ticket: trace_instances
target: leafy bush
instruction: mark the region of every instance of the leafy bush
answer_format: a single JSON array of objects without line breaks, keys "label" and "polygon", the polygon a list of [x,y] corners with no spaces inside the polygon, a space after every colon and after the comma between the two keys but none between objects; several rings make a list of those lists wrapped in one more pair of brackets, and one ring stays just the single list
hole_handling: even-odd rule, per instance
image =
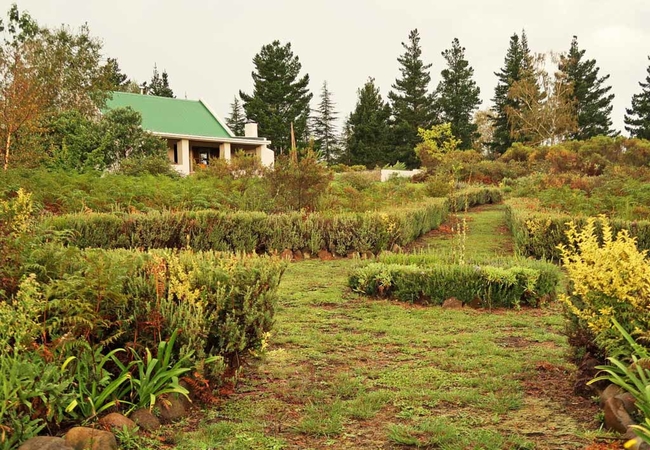
[{"label": "leafy bush", "polygon": [[624,338],[612,325],[612,319],[616,319],[626,331],[636,334],[643,342],[649,342],[650,317],[647,312],[650,307],[650,266],[646,251],[639,251],[634,240],[625,229],[615,234],[607,218],[600,217],[600,234],[596,230],[596,219],[590,217],[580,231],[574,222],[569,223],[566,233],[568,244],[560,246],[562,262],[571,282],[569,294],[563,297],[570,321],[569,333],[570,341],[577,346],[586,346],[590,351],[594,348],[589,337],[593,337],[593,342],[597,347],[597,354],[615,356],[627,346]]},{"label": "leafy bush", "polygon": [[452,264],[438,256],[423,254],[421,255],[390,255],[381,258],[381,262],[368,264],[353,271],[349,279],[349,284],[355,291],[368,295],[384,297],[394,297],[402,301],[441,304],[445,300],[453,297],[465,303],[472,303],[478,299],[482,307],[517,307],[521,305],[535,306],[544,298],[554,298],[560,279],[560,271],[554,266],[547,263],[528,261],[508,260],[494,261],[490,264]]},{"label": "leafy bush", "polygon": [[15,197],[7,201],[0,200],[0,302],[10,297],[17,289],[20,280],[23,251],[32,239],[33,217],[33,205],[32,196],[21,189],[19,189]]},{"label": "leafy bush", "polygon": [[[573,216],[554,210],[550,210],[542,208],[539,201],[534,199],[511,199],[506,201],[506,219],[509,227],[514,236],[515,248],[519,255],[549,259],[555,261],[560,261],[561,253],[558,246],[569,244],[566,235],[567,223],[573,220],[578,227],[586,225],[586,218]],[[629,234],[636,239],[636,245],[641,250],[650,249],[650,221],[635,221],[611,220],[611,225],[614,233],[624,229],[628,230]],[[600,221],[595,221],[596,232],[600,236],[602,232]]]},{"label": "leafy bush", "polygon": [[93,345],[104,345],[108,349],[129,346],[150,348],[169,338],[176,329],[182,330],[178,339],[180,356],[192,354],[192,361],[201,361],[210,356],[219,356],[229,360],[249,349],[257,349],[272,325],[276,297],[275,293],[285,266],[284,262],[276,258],[220,254],[212,252],[170,251],[82,250],[50,245],[33,254],[30,269],[37,273],[38,284],[35,288],[46,301],[48,313],[44,319],[49,340],[53,341],[63,336],[82,337]]},{"label": "leafy bush", "polygon": [[307,150],[300,158],[295,150],[288,155],[281,155],[276,158],[273,169],[267,173],[266,178],[270,186],[270,191],[278,210],[283,211],[297,211],[304,210],[313,211],[317,205],[318,199],[326,189],[332,179],[332,174],[323,163],[319,163],[317,154],[311,150]]}]

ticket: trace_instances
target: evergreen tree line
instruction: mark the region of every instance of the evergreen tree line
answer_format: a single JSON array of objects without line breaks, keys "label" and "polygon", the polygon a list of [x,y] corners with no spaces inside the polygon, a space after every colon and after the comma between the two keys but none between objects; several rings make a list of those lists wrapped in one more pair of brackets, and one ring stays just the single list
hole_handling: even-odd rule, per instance
[{"label": "evergreen tree line", "polygon": [[[272,140],[274,149],[282,154],[291,147],[291,127],[299,147],[311,147],[320,151],[323,159],[329,163],[362,164],[370,167],[388,165],[401,161],[410,168],[420,164],[413,150],[420,141],[418,130],[449,122],[453,134],[460,142],[459,149],[473,149],[497,155],[503,153],[516,142],[535,145],[552,144],[568,139],[583,140],[599,135],[615,136],[611,118],[613,94],[608,83],[609,75],[601,75],[595,59],[589,59],[574,35],[567,54],[533,54],[530,49],[525,31],[511,35],[503,66],[495,74],[497,81],[491,110],[480,112],[480,89],[474,79],[474,70],[465,56],[465,49],[456,37],[442,55],[446,64],[441,71],[441,80],[434,90],[431,86],[431,65],[423,61],[418,29],[414,29],[402,44],[404,51],[397,59],[400,72],[385,100],[372,77],[358,90],[356,106],[346,118],[342,131],[337,129],[338,112],[327,82],[323,82],[316,110],[310,108],[313,95],[309,90],[309,75],[301,73],[302,65],[288,43],[274,42],[263,47],[253,60],[255,69],[252,74],[254,84],[252,93],[239,92],[239,98],[235,97],[227,121],[232,131],[241,136],[246,121],[258,122],[260,134]],[[633,137],[650,138],[650,66],[648,76],[641,84],[641,92],[633,96],[631,108],[626,109],[625,128]],[[558,69],[552,75],[547,72],[548,61]]]}]

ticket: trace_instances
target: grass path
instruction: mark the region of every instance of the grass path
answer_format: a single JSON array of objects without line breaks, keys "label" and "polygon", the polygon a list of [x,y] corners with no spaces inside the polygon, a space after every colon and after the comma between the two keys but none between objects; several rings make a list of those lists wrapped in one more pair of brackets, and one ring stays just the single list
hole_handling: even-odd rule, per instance
[{"label": "grass path", "polygon": [[[326,262],[310,261],[290,264],[281,285],[277,320],[266,355],[245,368],[235,393],[218,407],[208,411],[193,432],[176,434],[175,447],[185,449],[385,449],[413,447],[451,449],[583,449],[593,436],[595,409],[591,403],[571,396],[571,377],[575,368],[566,361],[567,343],[560,333],[563,319],[556,308],[517,311],[499,310],[490,312],[412,306],[386,300],[375,300],[357,296],[346,288],[347,274],[354,261],[338,260]],[[466,246],[474,252],[509,253],[512,245],[503,230],[503,206],[492,206],[468,213],[470,229]],[[423,239],[421,246],[440,251],[450,250],[451,238],[443,233],[434,233]]]}]

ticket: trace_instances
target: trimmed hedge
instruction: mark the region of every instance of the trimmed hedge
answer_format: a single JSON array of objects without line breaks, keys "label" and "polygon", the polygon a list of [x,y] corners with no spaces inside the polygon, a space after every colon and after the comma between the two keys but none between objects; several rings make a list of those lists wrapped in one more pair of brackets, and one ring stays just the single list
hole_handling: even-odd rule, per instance
[{"label": "trimmed hedge", "polygon": [[[449,200],[441,198],[434,198],[421,203],[417,203],[388,211],[333,214],[322,213],[306,214],[299,213],[267,214],[260,212],[224,212],[212,210],[175,212],[158,212],[147,214],[115,214],[93,213],[64,215],[48,218],[41,224],[44,230],[73,231],[65,243],[83,248],[170,248],[252,253],[262,254],[290,250],[306,250],[312,253],[325,249],[336,255],[345,256],[352,252],[378,252],[410,243],[425,233],[438,227],[448,214]],[[501,201],[501,192],[494,188],[471,188],[457,195],[471,205]]]},{"label": "trimmed hedge", "polygon": [[478,299],[481,307],[517,307],[522,305],[537,306],[543,298],[554,300],[561,276],[560,269],[551,264],[535,261],[508,259],[485,261],[479,264],[452,264],[434,255],[421,254],[419,255],[389,255],[380,257],[380,262],[367,264],[353,271],[349,278],[349,286],[357,292],[373,296],[395,298],[402,301],[441,305],[445,300],[453,297],[465,304],[474,302]]},{"label": "trimmed hedge", "polygon": [[215,355],[231,358],[249,349],[259,348],[273,321],[277,288],[287,263],[276,257],[235,255],[218,253],[169,250],[152,250],[148,252],[125,250],[79,249],[50,243],[33,253],[27,271],[35,273],[39,291],[47,304],[47,326],[53,338],[61,336],[81,337],[95,344],[110,342],[111,347],[145,345],[151,348],[162,339],[168,339],[176,328],[182,330],[178,341],[200,361],[206,356]]},{"label": "trimmed hedge", "polygon": [[[563,244],[567,245],[566,231],[568,222],[573,221],[580,228],[586,224],[587,217],[581,216],[572,216],[551,210],[542,209],[537,199],[522,198],[506,200],[506,219],[509,227],[514,236],[515,248],[519,255],[559,261],[561,256],[557,245]],[[650,250],[650,221],[632,221],[612,220],[611,224],[615,234],[622,229],[627,229],[632,237],[636,238],[638,250]],[[601,234],[599,220],[596,224],[596,233]]]}]

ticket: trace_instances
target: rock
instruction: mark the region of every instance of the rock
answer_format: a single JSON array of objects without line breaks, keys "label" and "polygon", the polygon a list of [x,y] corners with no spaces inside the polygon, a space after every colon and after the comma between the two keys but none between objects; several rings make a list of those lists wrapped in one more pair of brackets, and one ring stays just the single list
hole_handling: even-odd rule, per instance
[{"label": "rock", "polygon": [[328,251],[323,249],[318,252],[318,256],[321,260],[328,261],[333,259],[333,254]]},{"label": "rock", "polygon": [[401,248],[398,244],[394,244],[391,250],[394,253],[401,253],[402,249]]},{"label": "rock", "polygon": [[287,260],[292,260],[293,258],[293,252],[289,249],[285,249],[281,254],[281,258]]},{"label": "rock", "polygon": [[30,439],[24,442],[17,450],[74,450],[73,447],[69,446],[64,439],[59,437],[43,436],[39,436]]},{"label": "rock", "polygon": [[578,367],[576,377],[576,381],[574,385],[574,392],[578,395],[588,398],[598,392],[598,389],[605,389],[608,384],[588,384],[596,375],[600,371],[595,367],[602,363],[588,353],[586,353]]},{"label": "rock", "polygon": [[160,428],[161,424],[160,420],[147,409],[139,409],[130,414],[130,418],[142,429],[146,431],[154,431]]},{"label": "rock", "polygon": [[622,389],[618,386],[613,384],[609,384],[600,394],[600,404],[602,408],[606,401],[610,398],[612,398],[623,393]]},{"label": "rock", "polygon": [[109,431],[121,431],[125,429],[125,428],[130,431],[134,431],[138,425],[134,421],[128,418],[121,414],[117,413],[110,413],[99,420],[99,424],[101,425]]},{"label": "rock", "polygon": [[347,255],[348,258],[351,259],[360,259],[360,254],[357,252],[349,252]]},{"label": "rock", "polygon": [[480,298],[476,297],[470,302],[466,305],[474,309],[481,309],[482,307],[482,302]]},{"label": "rock", "polygon": [[299,261],[300,261],[304,259],[303,252],[300,250],[296,250],[295,252],[294,250],[293,256],[294,260]]},{"label": "rock", "polygon": [[75,450],[117,450],[118,448],[115,436],[110,432],[84,427],[77,427],[70,429],[64,438],[67,444]]},{"label": "rock", "polygon": [[454,309],[459,309],[463,307],[463,302],[453,297],[452,297],[445,300],[442,305],[443,308]]},{"label": "rock", "polygon": [[636,405],[636,400],[633,395],[627,392],[623,392],[625,393],[620,394],[615,397],[621,401],[625,410],[632,416],[633,416],[640,411]]},{"label": "rock", "polygon": [[172,422],[181,419],[187,415],[188,403],[187,399],[181,395],[174,395],[158,399],[156,403],[159,407],[160,413],[160,418],[162,422]]},{"label": "rock", "polygon": [[607,399],[604,406],[605,426],[607,428],[616,431],[622,434],[626,433],[629,426],[634,424],[634,422],[623,406],[623,402],[615,397]]},{"label": "rock", "polygon": [[362,254],[362,259],[374,259],[375,257],[374,253],[370,251],[367,251]]}]

